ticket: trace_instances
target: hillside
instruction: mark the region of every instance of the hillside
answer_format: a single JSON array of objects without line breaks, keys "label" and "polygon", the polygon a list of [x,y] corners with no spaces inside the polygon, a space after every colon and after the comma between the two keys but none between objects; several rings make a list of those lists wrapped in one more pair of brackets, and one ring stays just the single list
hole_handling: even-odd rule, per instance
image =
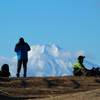
[{"label": "hillside", "polygon": [[[78,77],[72,76],[65,76],[61,77],[36,77],[18,78],[6,78],[0,77],[0,100],[25,100],[34,99],[39,100],[37,99],[48,100],[46,99],[55,100],[66,100],[65,98],[67,98],[67,100],[72,100],[73,99],[68,99],[70,96],[74,98],[76,93],[77,97],[78,97],[82,94],[85,92],[85,93],[85,97],[89,95],[86,95],[87,94],[91,93],[93,94],[95,92],[88,92],[91,91],[95,91],[97,90],[95,89],[100,89],[100,79],[98,76],[97,78],[93,77],[86,77],[82,76]],[[100,95],[100,91],[98,90],[98,98]],[[81,99],[79,100],[84,100],[82,99]],[[93,100],[92,98],[91,100]],[[81,95],[82,96],[84,95]],[[57,99],[58,98],[60,99]],[[65,99],[62,99],[63,98]]]}]

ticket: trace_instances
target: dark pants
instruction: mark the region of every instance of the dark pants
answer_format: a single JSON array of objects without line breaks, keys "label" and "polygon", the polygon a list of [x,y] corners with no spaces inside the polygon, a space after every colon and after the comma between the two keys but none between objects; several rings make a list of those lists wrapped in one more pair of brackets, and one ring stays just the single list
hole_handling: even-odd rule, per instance
[{"label": "dark pants", "polygon": [[22,60],[18,60],[17,67],[17,77],[19,77],[19,73],[20,73],[22,63],[23,63],[23,67],[24,75],[22,76],[26,77],[27,64],[28,60],[26,59]]},{"label": "dark pants", "polygon": [[76,68],[73,73],[75,77],[76,76],[79,76],[83,74],[85,77],[87,75],[88,71],[84,71],[83,69]]}]

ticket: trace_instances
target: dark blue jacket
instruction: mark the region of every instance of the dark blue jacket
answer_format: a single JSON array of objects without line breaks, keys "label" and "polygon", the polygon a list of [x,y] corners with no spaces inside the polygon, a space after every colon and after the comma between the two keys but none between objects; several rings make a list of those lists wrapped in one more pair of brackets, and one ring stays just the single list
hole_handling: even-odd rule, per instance
[{"label": "dark blue jacket", "polygon": [[28,59],[28,51],[30,51],[31,50],[29,45],[25,42],[24,41],[20,41],[16,44],[15,48],[15,52],[17,52],[17,59],[19,60],[24,59]]}]

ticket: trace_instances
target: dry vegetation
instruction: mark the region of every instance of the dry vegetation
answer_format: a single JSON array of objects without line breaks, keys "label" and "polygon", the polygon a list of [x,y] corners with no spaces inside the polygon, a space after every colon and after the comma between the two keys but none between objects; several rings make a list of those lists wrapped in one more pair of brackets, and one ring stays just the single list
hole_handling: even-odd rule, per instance
[{"label": "dry vegetation", "polygon": [[100,79],[98,76],[97,78],[93,77],[86,77],[82,76],[78,77],[72,76],[64,76],[62,77],[36,77],[18,78],[6,78],[0,77],[0,100],[36,100],[70,100],[90,100],[88,99],[95,100],[99,100],[100,98]]}]

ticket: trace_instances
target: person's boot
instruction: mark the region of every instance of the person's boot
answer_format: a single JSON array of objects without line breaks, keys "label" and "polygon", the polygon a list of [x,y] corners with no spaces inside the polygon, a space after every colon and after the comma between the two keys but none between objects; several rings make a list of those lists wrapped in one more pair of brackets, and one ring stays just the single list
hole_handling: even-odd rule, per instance
[{"label": "person's boot", "polygon": [[88,76],[88,72],[89,73],[87,70],[84,74],[84,76]]},{"label": "person's boot", "polygon": [[19,77],[19,74],[16,74],[17,77]]},{"label": "person's boot", "polygon": [[85,74],[85,76],[88,76],[86,77],[91,76],[91,71],[86,71]]},{"label": "person's boot", "polygon": [[25,73],[23,76],[24,77],[26,77]]}]

